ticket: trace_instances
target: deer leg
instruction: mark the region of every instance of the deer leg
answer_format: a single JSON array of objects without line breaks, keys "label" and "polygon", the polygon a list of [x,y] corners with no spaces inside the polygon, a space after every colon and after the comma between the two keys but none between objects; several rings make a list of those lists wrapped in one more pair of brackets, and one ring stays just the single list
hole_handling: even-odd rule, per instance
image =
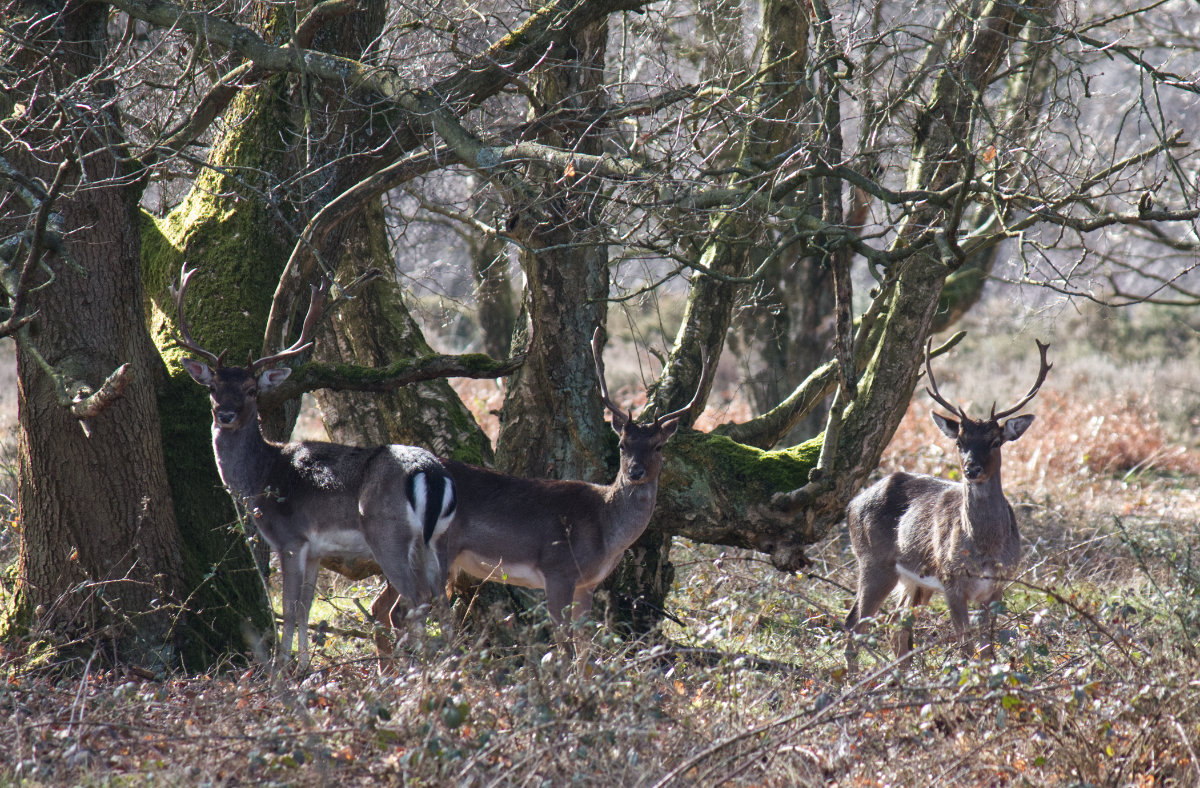
[{"label": "deer leg", "polygon": [[301,549],[299,554],[301,567],[303,571],[302,580],[300,587],[296,619],[298,638],[298,666],[301,671],[306,671],[309,665],[310,659],[308,629],[308,622],[315,593],[319,562],[309,557],[309,547],[306,543]]},{"label": "deer leg", "polygon": [[390,632],[394,628],[398,628],[403,624],[403,619],[397,619],[397,605],[401,596],[389,581],[372,603],[370,611],[376,623],[373,639],[377,650],[377,655],[381,660],[388,659],[392,656],[395,644]]},{"label": "deer leg", "polygon": [[968,657],[973,656],[973,648],[969,638],[970,628],[970,620],[969,611],[965,597],[960,588],[953,584],[947,584],[945,596],[952,623],[964,653]]},{"label": "deer leg", "polygon": [[992,605],[1000,601],[1003,596],[1003,589],[998,589],[984,600],[983,607],[981,613],[979,637],[980,641],[979,654],[982,659],[991,660],[994,655],[994,616],[992,610]]},{"label": "deer leg", "polygon": [[[571,637],[570,631],[573,618],[577,591],[575,577],[563,578],[553,578],[547,577],[545,587],[547,604],[549,614],[554,624],[554,633],[556,641],[561,645],[564,637]],[[587,602],[590,610],[590,595]]]},{"label": "deer leg", "polygon": [[585,664],[589,662],[590,640],[585,634],[579,631],[580,626],[589,618],[593,605],[595,586],[587,588],[580,586],[575,588],[572,599],[573,617],[574,626],[571,626],[569,635],[574,651],[576,664]]},{"label": "deer leg", "polygon": [[900,628],[895,634],[894,647],[895,656],[899,659],[906,657],[912,650],[914,646],[913,635],[913,628],[918,607],[928,604],[932,595],[932,591],[923,587],[918,586],[907,588],[901,602],[901,609],[907,603],[908,609],[907,613],[897,610],[902,617]]},{"label": "deer leg", "polygon": [[581,586],[575,589],[573,595],[573,603],[574,607],[573,614],[574,620],[578,621],[582,621],[589,616],[592,608],[595,588],[585,588]]},{"label": "deer leg", "polygon": [[[304,574],[301,558],[298,550],[285,547],[278,551],[282,584],[282,632],[278,647],[280,658],[285,660],[290,656],[293,638],[300,615],[301,588]],[[301,631],[301,651],[305,646],[306,629]]]},{"label": "deer leg", "polygon": [[[407,518],[395,517],[367,517],[362,526],[369,546],[390,585],[393,592],[403,597],[416,609],[429,602],[430,592],[425,576],[426,566],[432,557],[420,537],[413,533],[412,527]],[[397,600],[393,600],[385,616],[379,619],[384,623],[399,627]],[[377,600],[382,612],[383,604]]]},{"label": "deer leg", "polygon": [[857,657],[855,637],[867,631],[866,619],[874,617],[899,580],[899,576],[893,566],[871,565],[873,566],[860,566],[858,576],[858,588],[854,604],[845,622],[847,632],[846,655],[847,665],[851,666]]},{"label": "deer leg", "polygon": [[[422,633],[424,628],[424,617],[419,608],[427,607],[429,601],[427,588],[416,577],[406,552],[398,559],[393,555],[385,558],[376,552],[376,559],[384,572],[393,595],[397,595],[392,601],[381,620],[394,627],[409,629],[416,634]],[[412,617],[401,615],[399,596],[410,602]],[[384,612],[382,603],[379,612]],[[376,612],[373,604],[372,611]]]}]

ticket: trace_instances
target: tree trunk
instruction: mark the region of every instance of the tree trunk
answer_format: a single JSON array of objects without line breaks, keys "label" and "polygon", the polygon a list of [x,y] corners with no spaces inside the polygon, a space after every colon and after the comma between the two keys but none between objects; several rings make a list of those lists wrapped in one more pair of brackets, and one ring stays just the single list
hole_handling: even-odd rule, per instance
[{"label": "tree trunk", "polygon": [[[321,390],[313,394],[322,411],[323,422],[333,441],[363,446],[400,443],[422,446],[440,455],[475,464],[490,464],[494,456],[490,442],[447,381],[440,380],[406,386],[386,393],[362,393]],[[315,360],[369,366],[384,366],[400,358],[415,357],[432,352],[403,302],[400,289],[391,273],[394,266],[386,235],[382,206],[376,199],[358,215],[344,221],[349,230],[336,265],[344,281],[350,281],[373,266],[390,272],[368,286],[352,300],[342,306],[324,331],[314,356]]]},{"label": "tree trunk", "polygon": [[469,252],[473,276],[476,286],[477,319],[482,337],[483,351],[494,358],[506,358],[511,352],[512,337],[518,316],[517,307],[508,273],[508,259],[507,242],[494,236],[474,235],[469,241]]},{"label": "tree trunk", "polygon": [[[684,407],[696,393],[701,379],[700,348],[713,360],[720,359],[738,296],[744,286],[720,277],[741,277],[749,272],[751,261],[763,257],[755,251],[762,232],[739,213],[731,212],[715,216],[698,262],[719,276],[695,275],[690,286],[685,312],[669,358],[646,412],[650,416]],[[752,87],[751,104],[756,120],[747,127],[738,155],[739,170],[753,167],[755,162],[770,160],[793,143],[798,134],[798,119],[808,94],[800,88],[807,57],[808,18],[805,6],[795,0],[768,0],[763,9],[762,51],[759,74]],[[695,497],[680,492],[678,472],[701,470],[690,463],[673,469],[672,458],[685,454],[676,447],[668,450],[658,508],[650,529],[632,548],[606,586],[622,606],[632,634],[644,634],[661,622],[675,573],[669,561],[673,508],[698,503]],[[730,492],[740,504],[748,501],[738,495],[743,485],[734,478],[724,477],[720,451],[709,455],[706,450],[692,456],[692,462],[701,462],[713,475],[714,483],[708,490],[718,501],[725,484],[733,484]],[[734,514],[736,510],[717,504],[698,515],[700,520]],[[797,463],[784,478],[795,479],[807,476],[806,460]],[[698,442],[708,448],[725,447],[726,438]],[[710,391],[699,391],[700,402],[706,402]],[[680,437],[674,439],[677,444],[698,445]]]},{"label": "tree trunk", "polygon": [[[191,612],[181,608],[188,587],[166,473],[154,392],[162,369],[142,319],[136,187],[132,186],[111,84],[91,73],[105,58],[107,9],[99,5],[68,3],[51,16],[34,15],[49,24],[27,26],[16,7],[5,23],[24,28],[26,49],[4,44],[6,59],[23,71],[18,90],[31,117],[48,109],[43,103],[60,84],[86,86],[73,105],[74,147],[68,148],[48,125],[63,118],[51,112],[46,126],[30,128],[28,154],[15,162],[29,176],[51,183],[56,163],[74,155],[76,177],[57,204],[68,232],[65,251],[82,270],[74,272],[56,260],[57,281],[30,295],[30,304],[41,316],[18,336],[19,479],[18,507],[21,535],[16,593],[7,612],[5,635],[19,636],[30,627],[53,634],[54,642],[86,657],[97,644],[107,658],[161,670],[195,658],[203,645],[189,642],[194,633]],[[95,416],[82,421],[70,412],[69,400],[99,389],[109,374],[126,363],[131,375],[123,393]],[[42,62],[39,49],[51,54]]]},{"label": "tree trunk", "polygon": [[[541,191],[534,203],[515,207],[518,231],[528,239],[520,260],[527,280],[526,305],[532,326],[526,363],[511,379],[502,412],[496,464],[504,471],[525,476],[609,481],[614,442],[603,415],[589,347],[594,330],[605,323],[609,290],[608,254],[602,228],[597,226],[598,178],[552,171],[539,182]],[[534,88],[539,106],[548,113],[572,110],[595,114],[603,107],[604,62],[607,43],[607,19],[579,29],[567,43],[555,46],[538,75]],[[601,153],[601,139],[591,132],[567,140],[550,133],[545,140],[588,155]]]},{"label": "tree trunk", "polygon": [[[148,317],[170,375],[160,398],[167,463],[180,527],[193,555],[188,564],[198,573],[195,584],[203,610],[223,611],[216,648],[227,654],[247,653],[246,631],[258,638],[274,639],[274,622],[263,581],[267,568],[268,546],[238,525],[238,515],[217,474],[211,439],[212,418],[206,392],[192,381],[180,364],[185,353],[177,346],[176,308],[167,291],[185,261],[198,270],[188,289],[187,317],[195,339],[216,353],[226,349],[233,364],[261,355],[263,331],[271,299],[290,246],[283,215],[262,199],[274,189],[273,173],[283,171],[290,134],[284,100],[285,78],[272,78],[238,94],[227,112],[227,131],[209,154],[210,167],[203,168],[185,199],[162,220],[147,218],[143,235],[143,268],[153,305]],[[273,440],[287,439],[292,422],[268,413],[264,419],[264,429]]]},{"label": "tree trunk", "polygon": [[[804,532],[820,535],[840,519],[848,502],[875,466],[902,417],[917,377],[925,343],[954,260],[944,258],[934,236],[938,231],[957,232],[957,220],[938,205],[925,204],[910,213],[898,228],[894,246],[920,249],[891,272],[894,280],[876,299],[878,317],[867,318],[859,328],[856,350],[864,368],[855,398],[833,414],[823,440],[830,445],[833,460],[823,474],[811,475],[808,483],[777,500],[777,505],[798,515]],[[962,178],[972,164],[975,152],[961,143],[972,140],[978,118],[974,109],[980,92],[989,86],[995,72],[1022,33],[1023,20],[1021,4],[989,3],[960,38],[950,66],[940,73],[927,103],[918,113],[918,127],[907,181],[908,187],[939,191]]]}]

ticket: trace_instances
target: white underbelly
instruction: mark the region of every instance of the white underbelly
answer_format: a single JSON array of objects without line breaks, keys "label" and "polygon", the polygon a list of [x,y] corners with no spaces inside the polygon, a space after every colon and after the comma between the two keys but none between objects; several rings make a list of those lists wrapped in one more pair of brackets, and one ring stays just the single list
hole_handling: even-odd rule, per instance
[{"label": "white underbelly", "polygon": [[922,575],[913,571],[899,563],[896,563],[895,568],[900,577],[900,583],[908,589],[919,588],[936,591],[944,593],[945,589],[942,583],[937,577],[929,575]]},{"label": "white underbelly", "polygon": [[307,534],[309,545],[309,556],[314,559],[319,559],[327,557],[335,557],[345,559],[364,558],[373,559],[373,554],[367,544],[361,532],[356,529],[328,529],[311,531]]},{"label": "white underbelly", "polygon": [[467,550],[457,555],[451,570],[451,574],[457,571],[465,572],[475,578],[535,589],[545,589],[545,577],[534,565],[500,561],[494,562]]},{"label": "white underbelly", "polygon": [[[968,604],[980,604],[990,599],[1003,584],[997,579],[979,577],[975,578],[956,578],[956,586],[962,591],[964,599]],[[895,566],[900,577],[899,584],[909,590],[918,588],[945,593],[945,586],[937,577],[929,575],[922,575],[898,563]]]}]

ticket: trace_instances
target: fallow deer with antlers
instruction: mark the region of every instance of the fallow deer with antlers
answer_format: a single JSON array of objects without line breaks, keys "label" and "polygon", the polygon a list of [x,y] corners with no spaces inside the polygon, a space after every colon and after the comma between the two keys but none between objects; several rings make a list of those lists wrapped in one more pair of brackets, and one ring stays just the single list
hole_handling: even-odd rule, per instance
[{"label": "fallow deer with antlers", "polygon": [[324,299],[324,288],[315,288],[299,339],[283,351],[255,360],[252,355],[246,366],[231,366],[193,340],[182,307],[192,273],[184,267],[175,292],[181,345],[204,360],[184,359],[185,368],[194,380],[208,389],[211,398],[213,446],[220,477],[231,494],[243,505],[261,534],[278,556],[282,578],[283,629],[280,653],[289,655],[294,631],[298,636],[298,660],[302,669],[308,665],[307,625],[319,564],[324,560],[358,563],[375,560],[392,586],[416,606],[427,603],[446,575],[429,545],[448,528],[456,505],[455,488],[437,457],[421,448],[399,445],[361,448],[312,440],[281,444],[264,439],[258,421],[258,396],[283,382],[292,370],[272,366],[308,350]]},{"label": "fallow deer with antlers", "polygon": [[[1037,393],[1052,365],[1046,361],[1047,346],[1039,342],[1040,366],[1035,384],[1016,405],[996,413],[995,404],[988,419],[976,420],[940,395],[930,364],[930,348],[926,344],[925,361],[930,396],[957,418],[930,413],[939,430],[955,442],[959,456],[961,482],[900,472],[890,474],[854,498],[849,505],[847,519],[853,551],[857,560],[857,595],[846,621],[848,662],[855,657],[855,634],[865,632],[865,620],[876,615],[887,596],[899,586],[902,590],[900,603],[915,608],[928,603],[935,591],[944,594],[953,626],[964,647],[968,647],[969,604],[981,604],[988,641],[983,646],[984,655],[991,654],[991,604],[1000,600],[1021,556],[1020,539],[1015,514],[1001,487],[1001,447],[1021,437],[1035,418],[1025,414],[1003,421],[1025,407]],[[905,623],[895,637],[895,654],[900,659],[912,650],[911,623]]]},{"label": "fallow deer with antlers", "polygon": [[[435,545],[439,566],[480,579],[545,590],[549,615],[556,624],[567,624],[590,613],[596,587],[610,574],[626,550],[644,533],[655,507],[664,446],[677,430],[681,419],[694,408],[713,370],[705,358],[700,384],[691,402],[677,410],[660,415],[648,424],[639,424],[610,398],[605,381],[600,334],[597,330],[591,344],[602,400],[612,416],[612,427],[619,437],[620,466],[615,480],[607,486],[580,481],[518,477],[454,461],[442,460],[458,494],[458,507],[453,521]],[[394,597],[382,596],[373,611],[384,623]]]}]

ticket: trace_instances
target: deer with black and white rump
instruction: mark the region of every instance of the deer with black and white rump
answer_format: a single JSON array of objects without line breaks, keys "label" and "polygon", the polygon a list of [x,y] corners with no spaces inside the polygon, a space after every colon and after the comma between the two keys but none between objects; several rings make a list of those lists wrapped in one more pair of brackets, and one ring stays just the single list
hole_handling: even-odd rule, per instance
[{"label": "deer with black and white rump", "polygon": [[282,578],[282,655],[289,655],[294,631],[298,637],[298,660],[302,670],[309,662],[307,626],[320,561],[377,562],[393,588],[416,606],[427,604],[446,575],[431,547],[451,523],[456,503],[455,488],[437,457],[422,448],[398,445],[361,448],[312,440],[281,444],[264,439],[258,421],[258,396],[278,386],[292,372],[288,367],[271,367],[308,349],[324,301],[325,287],[313,289],[312,299],[300,336],[293,345],[273,355],[249,360],[245,367],[224,364],[224,352],[215,356],[193,340],[182,308],[191,272],[184,266],[175,296],[181,345],[202,359],[184,358],[184,366],[194,380],[209,390],[213,416],[213,446],[220,477],[231,494],[243,504],[261,534],[278,556]]},{"label": "deer with black and white rump", "polygon": [[[442,460],[458,494],[458,508],[453,521],[435,546],[439,566],[480,579],[545,590],[549,615],[556,624],[567,624],[590,613],[596,587],[609,575],[625,552],[644,532],[655,508],[664,447],[677,430],[681,420],[694,408],[713,370],[706,358],[697,392],[686,407],[661,415],[648,424],[639,424],[610,398],[605,381],[600,333],[596,331],[591,344],[602,400],[612,416],[612,428],[619,435],[620,465],[616,478],[608,486],[579,481],[519,477],[453,461]],[[373,611],[378,617],[389,609],[391,600],[385,595]]]},{"label": "deer with black and white rump", "polygon": [[[969,604],[982,605],[982,627],[988,634],[981,653],[991,655],[991,604],[999,601],[1021,558],[1020,537],[1013,508],[1006,499],[1001,484],[1001,446],[1022,436],[1035,418],[1028,414],[1008,418],[1026,406],[1036,395],[1052,365],[1046,361],[1047,346],[1039,341],[1040,367],[1035,384],[1017,404],[998,413],[993,405],[989,419],[976,420],[940,395],[930,364],[930,346],[926,345],[925,360],[929,395],[956,417],[930,413],[940,431],[955,442],[959,455],[961,482],[901,472],[892,473],[855,497],[848,507],[847,521],[853,550],[857,560],[857,597],[844,625],[848,633],[846,657],[851,664],[855,656],[855,635],[865,632],[865,619],[874,617],[891,591],[901,588],[901,604],[914,608],[928,603],[935,591],[945,595],[954,631],[968,650]],[[905,623],[895,636],[895,655],[901,659],[913,649],[911,623]]]}]

